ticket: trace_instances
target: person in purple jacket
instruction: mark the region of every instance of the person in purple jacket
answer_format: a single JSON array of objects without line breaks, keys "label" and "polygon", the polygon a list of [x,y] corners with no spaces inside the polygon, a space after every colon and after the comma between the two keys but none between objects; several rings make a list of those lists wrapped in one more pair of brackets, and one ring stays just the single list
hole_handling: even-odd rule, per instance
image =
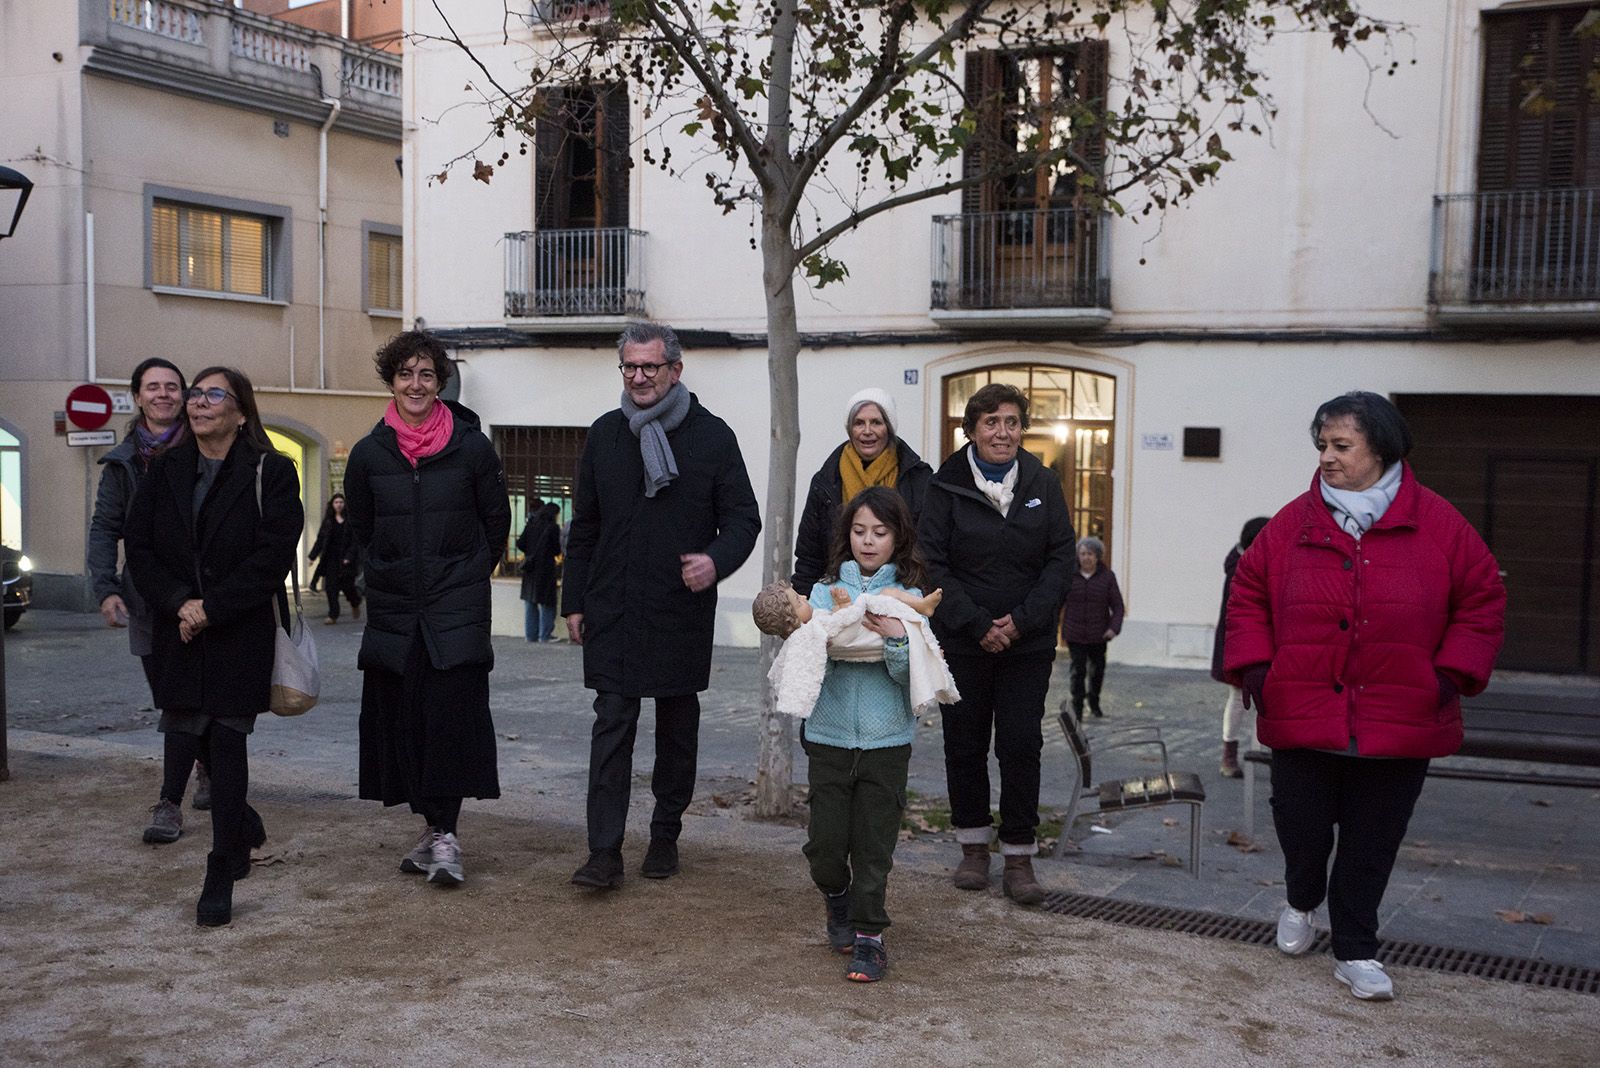
[{"label": "person in purple jacket", "polygon": [[1077,542],[1077,568],[1071,575],[1062,613],[1061,632],[1071,658],[1071,703],[1077,719],[1082,722],[1086,700],[1091,714],[1098,719],[1103,715],[1100,700],[1108,642],[1120,633],[1124,615],[1124,604],[1115,575],[1104,563],[1104,543],[1097,537],[1084,537]]}]

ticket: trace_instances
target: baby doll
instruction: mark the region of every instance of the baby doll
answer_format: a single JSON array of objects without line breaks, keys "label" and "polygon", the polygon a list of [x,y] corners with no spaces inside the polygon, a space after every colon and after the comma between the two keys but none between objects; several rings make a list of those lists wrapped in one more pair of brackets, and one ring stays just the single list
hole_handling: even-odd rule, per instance
[{"label": "baby doll", "polygon": [[[752,615],[759,630],[765,634],[786,638],[801,626],[811,621],[814,613],[812,605],[785,581],[778,580],[763,588],[752,603]],[[942,590],[935,590],[930,594],[915,596],[899,589],[888,589],[880,595],[900,601],[925,617],[931,616],[942,599]],[[829,590],[836,610],[848,609],[851,603],[848,592],[841,587],[834,586]],[[881,638],[869,635],[881,645]]]}]

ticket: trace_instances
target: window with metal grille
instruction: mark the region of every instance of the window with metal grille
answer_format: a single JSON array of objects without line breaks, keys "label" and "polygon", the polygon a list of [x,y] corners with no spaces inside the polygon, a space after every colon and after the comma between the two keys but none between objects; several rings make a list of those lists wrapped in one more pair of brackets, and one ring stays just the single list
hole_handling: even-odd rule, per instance
[{"label": "window with metal grille", "polygon": [[151,208],[151,279],[154,286],[217,292],[259,297],[272,297],[272,231],[279,221],[266,217],[161,200],[156,200]]},{"label": "window with metal grille", "polygon": [[366,273],[367,289],[366,306],[369,311],[401,312],[403,304],[402,284],[403,274],[403,245],[401,235],[377,229],[372,223],[367,226]]},{"label": "window with metal grille", "polygon": [[576,476],[587,433],[587,427],[537,427],[495,426],[491,437],[504,466],[513,519],[511,535],[496,573],[500,577],[516,577],[519,573],[523,555],[514,544],[538,503],[558,505],[564,545],[566,525],[571,519]]}]

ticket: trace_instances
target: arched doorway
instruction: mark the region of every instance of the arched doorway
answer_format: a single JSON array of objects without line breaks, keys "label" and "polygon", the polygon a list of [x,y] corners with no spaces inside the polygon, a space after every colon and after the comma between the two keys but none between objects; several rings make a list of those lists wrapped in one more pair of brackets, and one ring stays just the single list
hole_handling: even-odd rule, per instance
[{"label": "arched doorway", "polygon": [[300,439],[277,427],[265,426],[268,438],[279,452],[294,462],[298,482],[299,494],[305,513],[305,520],[296,555],[296,570],[303,584],[307,581],[306,553],[309,549],[308,538],[314,538],[321,519],[321,513],[313,510],[307,498],[306,485],[307,448]]},{"label": "arched doorway", "polygon": [[1030,398],[1030,424],[1023,445],[1059,475],[1077,536],[1095,536],[1106,542],[1109,563],[1112,527],[1113,461],[1115,450],[1115,378],[1104,374],[1048,365],[1008,364],[946,376],[943,380],[943,412],[942,455],[948,455],[967,442],[961,426],[967,400],[980,388],[994,381],[1015,386]]}]

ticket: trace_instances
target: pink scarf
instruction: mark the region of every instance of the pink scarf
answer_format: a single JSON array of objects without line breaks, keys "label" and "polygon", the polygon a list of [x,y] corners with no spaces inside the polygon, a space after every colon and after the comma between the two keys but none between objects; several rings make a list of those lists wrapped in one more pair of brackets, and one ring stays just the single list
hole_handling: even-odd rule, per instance
[{"label": "pink scarf", "polygon": [[449,441],[453,432],[453,414],[444,402],[435,402],[432,411],[420,426],[412,427],[400,417],[395,403],[391,401],[384,415],[384,422],[395,431],[400,452],[416,467],[420,459],[441,451]]}]

